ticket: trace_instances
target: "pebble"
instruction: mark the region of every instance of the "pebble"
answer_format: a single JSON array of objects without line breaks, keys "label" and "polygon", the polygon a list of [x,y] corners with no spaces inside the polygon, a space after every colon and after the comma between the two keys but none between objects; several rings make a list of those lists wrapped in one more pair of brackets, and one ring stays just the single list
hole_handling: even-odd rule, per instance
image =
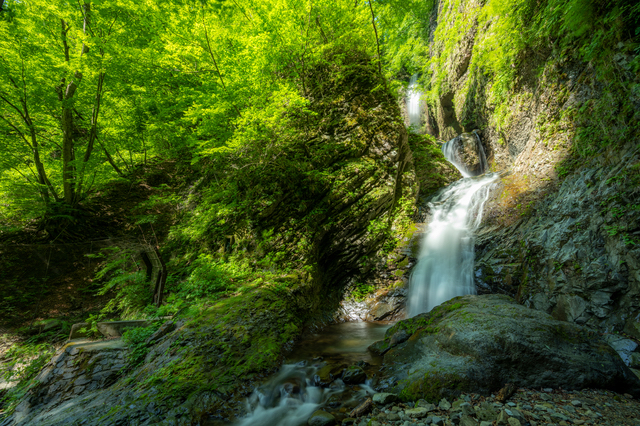
[{"label": "pebble", "polygon": [[382,406],[365,416],[359,418],[354,425],[385,426],[448,426],[452,425],[465,426],[491,426],[495,424],[507,426],[592,426],[610,425],[640,426],[640,401],[629,396],[601,390],[587,390],[566,392],[559,389],[545,389],[541,390],[519,389],[506,404],[495,403],[494,398],[475,394],[462,395],[456,400],[441,399],[437,406],[424,400],[419,400],[414,403],[393,402]]}]

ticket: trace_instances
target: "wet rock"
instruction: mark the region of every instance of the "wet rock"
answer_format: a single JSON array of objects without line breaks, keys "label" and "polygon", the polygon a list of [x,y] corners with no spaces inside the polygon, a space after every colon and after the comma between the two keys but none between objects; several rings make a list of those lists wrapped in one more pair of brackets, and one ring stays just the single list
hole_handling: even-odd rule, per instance
[{"label": "wet rock", "polygon": [[333,415],[327,412],[322,410],[318,410],[312,414],[307,423],[310,426],[332,426],[336,424],[336,420]]},{"label": "wet rock", "polygon": [[[636,302],[640,280],[640,245],[626,244],[625,239],[634,238],[629,230],[637,228],[640,217],[640,211],[628,211],[628,200],[637,199],[638,187],[629,177],[636,172],[634,168],[640,157],[637,146],[629,144],[617,148],[581,170],[568,176],[557,190],[534,201],[531,210],[508,225],[498,219],[480,228],[476,240],[476,284],[479,288],[488,287],[493,291],[517,295],[523,304],[552,314],[556,319],[587,325],[602,331],[623,330],[636,339],[640,338],[640,311]],[[486,204],[485,215],[491,218],[493,203]],[[606,229],[616,229],[620,231],[617,235],[610,235]],[[617,215],[617,210],[627,210],[627,214]],[[505,283],[507,275],[511,277],[510,283]],[[616,158],[605,158],[614,154]]]},{"label": "wet rock", "polygon": [[365,415],[371,411],[373,407],[373,402],[371,398],[367,398],[367,399],[355,408],[350,412],[349,417],[353,417],[356,418]]},{"label": "wet rock", "polygon": [[471,176],[477,176],[484,172],[484,168],[486,165],[482,163],[480,151],[482,148],[477,136],[472,133],[463,133],[458,136],[450,140],[442,146],[442,150],[451,152],[446,156],[449,158],[455,158],[453,162],[459,169],[463,170]]},{"label": "wet rock", "polygon": [[347,364],[327,364],[318,371],[314,378],[317,385],[325,387],[330,385],[334,380],[341,377],[347,368]]},{"label": "wet rock", "polygon": [[399,331],[393,334],[389,340],[389,346],[392,347],[404,342],[409,339],[410,335],[409,333],[408,333],[404,330],[399,330]]},{"label": "wet rock", "polygon": [[344,370],[342,377],[343,382],[346,384],[358,384],[363,383],[366,379],[366,374],[363,369],[357,366],[350,366]]},{"label": "wet rock", "polygon": [[373,402],[379,405],[385,405],[391,403],[396,402],[398,398],[396,394],[390,393],[375,393],[372,398]]},{"label": "wet rock", "polygon": [[508,296],[496,295],[470,296],[453,298],[429,312],[398,323],[388,331],[386,340],[401,328],[413,335],[409,340],[393,348],[384,355],[384,377],[396,377],[398,383],[389,389],[405,400],[425,399],[433,402],[447,395],[459,395],[460,390],[487,393],[498,390],[506,383],[521,387],[577,389],[587,387],[603,387],[640,395],[640,381],[624,364],[616,352],[594,332],[574,324],[555,320],[548,314],[521,306]]}]

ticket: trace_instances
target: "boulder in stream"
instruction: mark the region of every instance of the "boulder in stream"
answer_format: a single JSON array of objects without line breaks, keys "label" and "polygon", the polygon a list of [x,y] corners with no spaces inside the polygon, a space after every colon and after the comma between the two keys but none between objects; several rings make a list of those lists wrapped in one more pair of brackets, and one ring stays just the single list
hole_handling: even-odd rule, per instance
[{"label": "boulder in stream", "polygon": [[[590,387],[604,388],[640,396],[640,381],[626,366],[618,354],[595,332],[578,325],[553,319],[550,315],[518,304],[509,296],[495,295],[472,295],[457,297],[436,307],[430,312],[401,321],[387,331],[385,339],[372,345],[377,350],[384,349],[384,377],[378,388],[400,394],[402,400],[415,400],[422,398],[435,403],[443,397],[457,396],[462,392],[477,392],[486,394],[500,389],[508,382],[518,387],[578,389]],[[412,337],[401,343],[391,337],[402,329]]]}]

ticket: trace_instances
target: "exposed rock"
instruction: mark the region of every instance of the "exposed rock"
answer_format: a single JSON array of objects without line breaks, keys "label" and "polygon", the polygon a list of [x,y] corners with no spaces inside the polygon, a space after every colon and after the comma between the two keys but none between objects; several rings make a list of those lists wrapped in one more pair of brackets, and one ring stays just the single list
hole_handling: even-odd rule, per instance
[{"label": "exposed rock", "polygon": [[632,340],[619,335],[609,334],[604,334],[604,339],[618,353],[627,366],[631,366],[631,357],[633,352],[638,348],[638,344]]},{"label": "exposed rock", "polygon": [[45,405],[56,406],[81,394],[85,391],[91,391],[105,388],[113,384],[121,373],[120,371],[124,365],[126,347],[121,340],[111,340],[103,342],[76,342],[68,344],[59,351],[40,372],[35,379],[36,384],[30,391],[27,397],[20,403],[13,416],[13,421],[19,423],[34,411],[36,406],[40,410]]},{"label": "exposed rock", "polygon": [[372,410],[373,406],[373,402],[371,398],[367,398],[367,399],[355,408],[350,412],[349,417],[360,417],[367,414],[368,413]]},{"label": "exposed rock", "polygon": [[[637,301],[640,294],[640,244],[627,244],[628,238],[635,238],[624,229],[636,229],[640,220],[640,210],[630,210],[620,217],[625,205],[638,197],[638,187],[632,184],[634,171],[640,159],[640,155],[634,143],[620,149],[603,154],[593,164],[566,178],[558,190],[532,204],[531,214],[526,214],[509,226],[496,225],[491,220],[478,230],[476,241],[476,287],[517,294],[520,301],[530,307],[550,313],[557,319],[586,325],[608,332],[623,331],[635,338],[640,338],[640,312]],[[491,200],[485,208],[492,210]]]},{"label": "exposed rock", "polygon": [[139,327],[145,327],[149,325],[149,321],[143,320],[129,320],[127,321],[117,321],[101,322],[97,323],[97,329],[103,336],[108,337],[121,337],[124,331],[127,329]]},{"label": "exposed rock", "polygon": [[342,377],[343,373],[347,368],[347,364],[336,365],[338,364],[327,364],[318,371],[314,378],[316,384],[322,386],[326,387],[327,386],[336,379]]},{"label": "exposed rock", "polygon": [[421,407],[417,407],[411,409],[405,410],[405,414],[413,418],[421,418],[425,417],[428,413],[428,409]]},{"label": "exposed rock", "polygon": [[396,394],[390,393],[377,393],[373,395],[372,399],[374,403],[380,405],[384,405],[395,402],[398,398]]},{"label": "exposed rock", "polygon": [[72,326],[70,331],[69,340],[83,338],[87,337],[89,333],[87,332],[82,332],[81,330],[89,327],[88,323],[82,322],[84,323],[77,323]]},{"label": "exposed rock", "polygon": [[476,416],[481,420],[486,421],[493,421],[499,414],[497,409],[491,404],[487,402],[482,402],[477,408],[476,412]]},{"label": "exposed rock", "polygon": [[439,403],[437,407],[441,410],[450,410],[452,406],[451,403],[444,398],[442,398]]},{"label": "exposed rock", "polygon": [[345,384],[356,384],[363,383],[367,377],[365,371],[361,368],[357,366],[351,366],[343,371],[342,379]]},{"label": "exposed rock", "polygon": [[454,159],[453,162],[459,169],[463,170],[471,176],[477,176],[484,172],[486,166],[483,162],[484,154],[480,152],[483,149],[478,136],[473,133],[463,133],[443,144],[442,150],[450,153],[446,156]]},{"label": "exposed rock", "polygon": [[574,324],[555,320],[548,314],[519,305],[510,297],[499,295],[457,297],[437,307],[430,312],[400,322],[387,331],[386,340],[401,328],[411,334],[411,338],[387,352],[384,357],[384,375],[391,390],[405,400],[424,399],[435,402],[445,396],[457,395],[462,391],[490,392],[500,389],[505,382],[520,387],[547,387],[573,389],[588,387],[602,387],[640,395],[640,382],[624,364],[616,352],[595,333]]},{"label": "exposed rock", "polygon": [[332,426],[336,424],[336,420],[334,416],[327,412],[322,410],[318,410],[312,414],[312,415],[309,419],[307,424],[310,426]]},{"label": "exposed rock", "polygon": [[496,400],[501,403],[505,403],[513,394],[516,391],[516,387],[512,384],[505,384],[505,386],[499,391],[497,397],[496,395]]}]

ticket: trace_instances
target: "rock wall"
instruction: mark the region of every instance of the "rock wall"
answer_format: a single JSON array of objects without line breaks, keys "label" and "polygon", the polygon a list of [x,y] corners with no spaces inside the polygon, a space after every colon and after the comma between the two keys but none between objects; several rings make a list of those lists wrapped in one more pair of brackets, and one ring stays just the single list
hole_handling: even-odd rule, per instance
[{"label": "rock wall", "polygon": [[435,3],[431,19],[430,62],[421,82],[429,94],[424,115],[425,130],[445,141],[465,131],[478,128],[492,171],[511,171],[497,187],[486,207],[476,244],[476,284],[480,293],[500,292],[516,296],[520,303],[552,314],[555,318],[587,325],[609,332],[622,331],[640,339],[640,273],[638,268],[640,251],[640,194],[637,187],[640,182],[638,116],[640,76],[628,65],[633,61],[632,42],[623,36],[606,48],[611,61],[585,63],[581,58],[578,43],[562,51],[542,41],[519,52],[510,66],[513,85],[499,93],[500,77],[475,55],[488,52],[483,46],[500,43],[491,38],[497,21],[481,17],[485,2],[473,0],[457,2],[442,0]]},{"label": "rock wall", "polygon": [[557,190],[533,204],[530,212],[510,226],[492,226],[488,223],[477,239],[476,245],[478,285],[516,293],[520,302],[536,309],[551,313],[555,318],[592,326],[610,332],[624,330],[640,339],[640,334],[635,328],[640,310],[640,246],[629,241],[630,236],[619,234],[620,221],[626,221],[632,230],[638,227],[638,214],[636,210],[617,218],[620,212],[615,200],[621,198],[632,204],[632,198],[638,199],[638,188],[633,186],[628,175],[639,165],[640,153],[636,144],[630,144],[622,150],[567,177]]},{"label": "rock wall", "polygon": [[[47,416],[47,411],[53,411],[53,408],[63,410],[77,403],[76,399],[106,388],[116,382],[121,374],[121,370],[126,366],[126,358],[127,348],[120,339],[111,341],[95,342],[76,342],[70,343],[60,350],[41,371],[35,379],[36,384],[16,408],[12,418],[3,424],[29,424],[34,418],[39,416],[39,421],[57,423],[71,420],[53,413]],[[89,413],[83,413],[82,417],[87,417]]]}]

